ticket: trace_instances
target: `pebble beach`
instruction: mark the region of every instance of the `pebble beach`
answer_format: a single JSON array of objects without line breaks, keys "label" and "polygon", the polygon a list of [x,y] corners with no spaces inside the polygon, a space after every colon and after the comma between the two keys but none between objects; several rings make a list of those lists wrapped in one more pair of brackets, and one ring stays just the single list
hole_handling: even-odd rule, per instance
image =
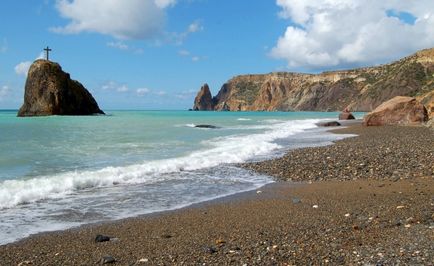
[{"label": "pebble beach", "polygon": [[[322,147],[297,149],[289,152],[283,157],[267,161],[240,165],[245,168],[273,176],[277,182],[259,189],[173,211],[154,214],[107,223],[88,225],[68,230],[39,234],[11,244],[0,246],[0,265],[96,265],[101,264],[124,265],[434,265],[434,131],[424,127],[365,127],[354,125],[333,132],[355,134],[359,136],[338,141],[333,145]],[[95,242],[96,235],[107,236],[104,242]]]}]

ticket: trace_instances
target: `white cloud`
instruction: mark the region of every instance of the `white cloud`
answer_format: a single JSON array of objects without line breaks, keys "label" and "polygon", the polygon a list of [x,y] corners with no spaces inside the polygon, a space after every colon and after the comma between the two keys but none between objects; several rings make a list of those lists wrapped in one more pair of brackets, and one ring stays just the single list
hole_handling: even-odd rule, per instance
[{"label": "white cloud", "polygon": [[194,56],[191,58],[193,62],[196,62],[200,60],[200,57],[198,56]]},{"label": "white cloud", "polygon": [[[289,19],[293,24],[287,27],[284,35],[279,38],[275,47],[271,49],[270,54],[273,58],[285,59],[290,67],[302,67],[311,69],[338,66],[375,64],[382,63],[404,56],[419,49],[428,48],[434,46],[434,1],[430,0],[409,1],[393,0],[376,1],[354,0],[325,0],[321,1],[315,0],[277,0],[276,2],[282,9],[279,15],[285,19]],[[406,12],[416,17],[414,23],[389,15],[390,10],[395,13]]]},{"label": "white cloud", "polygon": [[187,29],[183,32],[179,33],[170,33],[168,37],[170,42],[173,42],[178,45],[184,44],[183,43],[188,36],[194,33],[205,30],[204,29],[204,27],[199,20],[197,20],[192,23],[188,25]]},{"label": "white cloud", "polygon": [[188,26],[187,32],[192,33],[199,32],[197,31],[202,31],[204,28],[199,21],[196,21],[192,23]]},{"label": "white cloud", "polygon": [[129,50],[129,46],[123,42],[118,41],[116,42],[108,42],[107,45],[109,47],[115,48],[121,50]]},{"label": "white cloud", "polygon": [[191,99],[194,98],[197,93],[197,91],[195,90],[185,90],[187,91],[183,91],[175,95],[176,98],[183,100]]},{"label": "white cloud", "polygon": [[[16,74],[24,76],[27,76],[29,69],[32,64],[32,62],[30,61],[25,61],[18,64],[14,67]],[[42,52],[34,59],[36,60],[40,59],[44,59],[45,57],[45,56],[44,52]]]},{"label": "white cloud", "polygon": [[8,49],[8,44],[6,38],[3,38],[3,39],[0,45],[0,53],[5,53]]},{"label": "white cloud", "polygon": [[32,63],[33,62],[27,61],[23,62],[22,62],[16,65],[14,69],[16,73],[16,74],[20,75],[27,76],[29,69]]},{"label": "white cloud", "polygon": [[0,87],[0,101],[3,101],[7,95],[11,92],[11,89],[8,87],[10,86],[4,85]]},{"label": "white cloud", "polygon": [[124,84],[120,84],[114,81],[109,81],[107,82],[101,86],[102,91],[103,90],[110,91],[114,91],[122,93],[128,92],[129,90],[128,86]]},{"label": "white cloud", "polygon": [[175,4],[176,0],[107,0],[103,1],[99,0],[57,0],[56,7],[62,17],[71,20],[66,26],[52,28],[51,30],[58,33],[71,34],[85,32],[94,32],[112,36],[119,39],[146,39],[151,38],[162,31],[165,22],[166,14],[165,9]]},{"label": "white cloud", "polygon": [[156,5],[161,8],[166,8],[166,7],[175,5],[176,1],[177,0],[155,0]]},{"label": "white cloud", "polygon": [[136,90],[137,95],[139,96],[143,96],[150,93],[150,90],[147,88],[140,88]]},{"label": "white cloud", "polygon": [[136,92],[137,96],[141,97],[147,95],[162,96],[168,95],[167,94],[167,92],[160,90],[161,91],[156,91],[146,88],[140,88],[136,90]]},{"label": "white cloud", "polygon": [[190,54],[191,53],[187,50],[180,50],[179,52],[178,50],[178,55],[183,56],[189,56]]}]

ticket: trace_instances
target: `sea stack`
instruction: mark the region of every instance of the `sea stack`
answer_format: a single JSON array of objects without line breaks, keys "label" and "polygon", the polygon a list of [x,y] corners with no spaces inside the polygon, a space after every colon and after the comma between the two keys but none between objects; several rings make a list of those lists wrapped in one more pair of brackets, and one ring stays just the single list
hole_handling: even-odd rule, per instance
[{"label": "sea stack", "polygon": [[91,94],[80,82],[71,79],[69,73],[64,72],[59,64],[48,60],[39,59],[32,64],[29,70],[25,86],[24,103],[18,112],[18,116],[22,117],[29,116],[67,115],[85,115],[104,114]]},{"label": "sea stack", "polygon": [[208,84],[205,83],[201,88],[198,93],[195,99],[194,103],[193,110],[198,111],[211,111],[214,109],[213,100]]}]

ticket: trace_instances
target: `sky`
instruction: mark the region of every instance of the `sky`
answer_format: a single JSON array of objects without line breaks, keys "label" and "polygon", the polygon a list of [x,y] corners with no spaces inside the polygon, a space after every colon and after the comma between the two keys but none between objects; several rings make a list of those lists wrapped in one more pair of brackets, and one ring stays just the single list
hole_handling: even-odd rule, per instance
[{"label": "sky", "polygon": [[281,71],[316,73],[326,71],[384,64],[411,54],[421,49],[434,47],[434,1],[428,0],[193,0],[1,0],[0,8],[0,109],[18,109],[23,102],[24,86],[28,69],[33,61],[44,56],[42,49],[48,45],[52,49],[50,59],[61,64],[63,70],[79,81],[92,93],[103,110],[126,109],[156,109],[179,110],[191,108],[197,92],[204,83],[208,83],[214,95],[227,80],[237,75],[265,73]]}]

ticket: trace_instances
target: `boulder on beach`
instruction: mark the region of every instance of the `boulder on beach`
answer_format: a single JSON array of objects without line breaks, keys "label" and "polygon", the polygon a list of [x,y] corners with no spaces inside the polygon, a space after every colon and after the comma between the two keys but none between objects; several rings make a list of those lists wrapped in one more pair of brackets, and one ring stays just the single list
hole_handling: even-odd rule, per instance
[{"label": "boulder on beach", "polygon": [[390,100],[383,103],[374,110],[365,116],[363,123],[366,126],[398,125],[419,124],[428,121],[428,114],[426,109],[423,104],[422,104],[414,98],[410,97],[397,96]]},{"label": "boulder on beach", "polygon": [[91,94],[80,82],[71,79],[69,74],[63,71],[61,67],[58,63],[52,62],[47,60],[39,59],[32,64],[29,70],[25,86],[24,102],[17,115],[21,117],[28,116],[66,115],[83,115],[104,114]]}]

